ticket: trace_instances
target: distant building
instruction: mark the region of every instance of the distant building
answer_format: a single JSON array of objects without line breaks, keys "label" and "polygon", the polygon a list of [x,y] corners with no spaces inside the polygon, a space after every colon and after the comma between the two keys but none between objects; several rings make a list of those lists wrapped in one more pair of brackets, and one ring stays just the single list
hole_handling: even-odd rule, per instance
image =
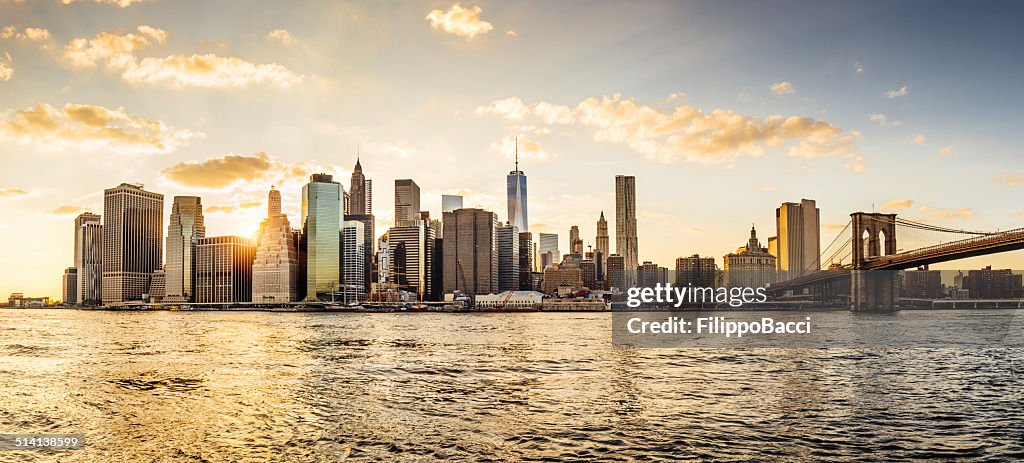
[{"label": "distant building", "polygon": [[528,232],[520,232],[518,237],[519,239],[519,262],[518,290],[529,291],[533,289],[531,285],[531,274],[534,267],[533,254],[534,245],[533,244],[532,233]]},{"label": "distant building", "polygon": [[570,253],[583,255],[583,242],[581,238],[580,239],[579,226],[574,225],[570,227],[569,237]]},{"label": "distant building", "polygon": [[551,295],[559,295],[567,293],[575,293],[583,289],[582,272],[580,268],[553,267],[546,268],[544,272],[543,293]]},{"label": "distant building", "polygon": [[387,234],[390,257],[389,268],[390,272],[389,278],[391,282],[397,284],[399,289],[414,294],[417,300],[426,300],[431,292],[433,282],[432,273],[432,259],[436,237],[433,230],[425,220],[403,220],[401,226],[392,227]]},{"label": "distant building", "polygon": [[253,293],[252,286],[253,265],[257,249],[251,239],[234,236],[219,236],[199,239],[196,246],[196,303],[206,303],[250,302]]},{"label": "distant building", "polygon": [[307,260],[306,271],[306,301],[330,300],[339,288],[340,282],[340,263],[341,259],[339,234],[342,217],[342,187],[338,182],[334,182],[331,174],[311,174],[310,182],[302,187],[302,215],[303,233],[306,245]]},{"label": "distant building", "polygon": [[443,262],[444,274],[444,283],[443,290],[445,294],[452,293],[457,290],[472,295],[495,293],[498,285],[497,215],[492,212],[480,209],[465,208],[444,214]]},{"label": "distant building", "polygon": [[345,215],[372,215],[372,180],[366,178],[364,174],[358,156],[350,181],[349,195],[350,199],[350,203],[349,212]]},{"label": "distant building", "polygon": [[166,295],[166,276],[165,271],[162,267],[161,269],[154,270],[150,280],[150,285],[148,294],[150,303],[162,303]]},{"label": "distant building", "polygon": [[579,266],[581,273],[582,283],[583,287],[592,290],[596,290],[600,289],[598,285],[597,272],[597,264],[591,259],[584,259]]},{"label": "distant building", "polygon": [[550,266],[557,263],[561,257],[558,245],[558,235],[549,233],[539,233],[539,248],[541,264],[540,271]]},{"label": "distant building", "polygon": [[616,253],[622,256],[624,261],[624,280],[623,284],[626,288],[637,286],[638,250],[638,245],[636,211],[635,177],[631,176],[617,175],[615,179],[616,211]]},{"label": "distant building", "polygon": [[607,272],[606,264],[606,260],[610,253],[608,229],[608,224],[604,216],[603,211],[602,210],[600,216],[597,222],[597,230],[595,244],[595,251],[600,252],[603,256],[602,263],[598,269],[600,276]]},{"label": "distant building", "polygon": [[717,278],[717,268],[714,257],[700,257],[697,253],[689,257],[681,257],[676,259],[676,277],[675,286],[685,286],[690,285],[704,287],[715,287]]},{"label": "distant building", "polygon": [[77,290],[76,303],[82,305],[99,305],[102,301],[102,261],[104,249],[103,244],[103,228],[100,215],[86,212],[75,218],[75,236],[74,265],[77,270],[78,281],[76,285]]},{"label": "distant building", "polygon": [[167,229],[166,243],[165,250],[167,259],[164,267],[166,278],[166,302],[190,302],[194,300],[193,294],[194,286],[193,278],[195,271],[194,250],[199,239],[205,237],[205,229],[201,198],[194,196],[175,196],[173,202]]},{"label": "distant building", "polygon": [[499,225],[496,230],[497,249],[498,261],[498,291],[513,291],[518,290],[520,273],[519,262],[520,258],[519,241],[519,230],[516,226],[506,222],[504,225]]},{"label": "distant building", "polygon": [[990,265],[980,270],[970,270],[963,280],[964,287],[968,292],[971,299],[1001,299],[1018,298],[1022,296],[1022,275],[1013,273],[1010,269],[993,270]]},{"label": "distant building", "polygon": [[767,249],[760,246],[753,224],[750,231],[750,236],[746,245],[737,249],[736,253],[731,253],[724,256],[724,263],[725,285],[729,287],[745,287],[754,288],[765,287],[776,281],[776,257],[770,254]]},{"label": "distant building", "polygon": [[104,211],[102,273],[102,300],[104,304],[117,304],[134,301],[141,301],[143,294],[147,292],[153,271],[162,267],[163,249],[163,195],[144,190],[142,185],[123,183],[119,186],[104,190]]},{"label": "distant building", "polygon": [[649,261],[645,261],[637,268],[638,282],[638,286],[651,288],[655,287],[659,284],[663,286],[668,283],[668,269],[664,267],[660,267],[656,264]]},{"label": "distant building", "polygon": [[543,294],[535,291],[507,291],[496,294],[479,295],[474,299],[477,309],[505,308],[530,309],[538,309],[542,306],[543,298]]},{"label": "distant building", "polygon": [[521,232],[529,232],[527,208],[527,179],[525,175],[518,167],[518,151],[516,146],[516,156],[515,169],[508,174],[507,179],[507,190],[508,222],[515,227]]},{"label": "distant building", "polygon": [[78,272],[76,267],[70,267],[65,269],[62,280],[62,299],[64,304],[69,305],[77,304],[78,290]]},{"label": "distant building", "polygon": [[41,308],[50,305],[49,297],[26,297],[21,293],[12,293],[8,300],[8,307],[15,308]]},{"label": "distant building", "polygon": [[609,291],[616,293],[625,292],[628,288],[623,285],[625,285],[624,266],[625,264],[623,256],[616,254],[611,254],[607,260],[607,276]]},{"label": "distant building", "polygon": [[776,210],[777,248],[777,258],[778,281],[784,281],[808,274],[818,272],[821,268],[820,255],[820,226],[819,211],[814,200],[802,199],[800,203],[784,203]]},{"label": "distant building", "polygon": [[442,195],[442,214],[446,212],[452,212],[459,209],[463,208],[463,197],[459,195]]},{"label": "distant building", "polygon": [[916,298],[936,299],[944,297],[944,293],[941,281],[941,272],[937,270],[928,270],[927,266],[923,266],[914,271],[906,271],[903,275],[903,297]]},{"label": "distant building", "polygon": [[365,247],[365,226],[362,221],[346,220],[343,224],[341,242],[343,263],[342,268],[342,283],[341,287],[342,297],[342,302],[346,303],[359,302],[366,300],[365,261],[366,256]]},{"label": "distant building", "polygon": [[412,179],[399,179],[395,181],[395,213],[394,218],[396,226],[404,226],[406,222],[410,222],[419,220],[420,205],[420,188]]},{"label": "distant building", "polygon": [[282,302],[297,301],[299,297],[299,260],[297,243],[291,231],[289,220],[281,211],[281,199],[280,192],[272,187],[268,195],[268,216],[261,222],[258,234],[255,258],[253,265],[252,302]]}]

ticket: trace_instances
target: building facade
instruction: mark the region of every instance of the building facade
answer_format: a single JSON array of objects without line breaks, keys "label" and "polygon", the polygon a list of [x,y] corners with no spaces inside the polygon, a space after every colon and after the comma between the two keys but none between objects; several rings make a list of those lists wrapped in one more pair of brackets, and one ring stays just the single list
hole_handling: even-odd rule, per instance
[{"label": "building facade", "polygon": [[78,270],[74,267],[70,267],[65,269],[62,279],[62,300],[65,305],[73,305],[78,303],[78,287]]},{"label": "building facade", "polygon": [[717,278],[717,266],[713,257],[700,257],[697,253],[689,257],[681,257],[676,259],[676,277],[675,286],[685,286],[690,285],[704,287],[715,287]]},{"label": "building facade", "polygon": [[365,301],[367,292],[366,283],[366,238],[366,232],[365,225],[362,221],[346,220],[343,224],[341,241],[342,245],[342,257],[343,261],[342,270],[343,277],[342,282],[342,301],[348,303]]},{"label": "building facade", "polygon": [[534,247],[532,233],[528,232],[519,232],[519,243],[518,247],[519,253],[519,273],[518,290],[529,291],[533,289],[531,282],[531,276],[534,266]]},{"label": "building facade", "polygon": [[653,288],[660,284],[663,286],[668,283],[668,269],[664,267],[660,267],[656,264],[649,261],[645,261],[637,268],[639,286]]},{"label": "building facade", "polygon": [[299,262],[297,244],[292,232],[288,217],[281,211],[281,196],[279,191],[272,187],[268,195],[268,215],[260,224],[252,272],[253,276],[251,302],[289,302],[298,300],[299,282]]},{"label": "building facade", "polygon": [[448,294],[458,290],[472,295],[496,293],[498,285],[497,214],[482,209],[464,208],[444,214],[443,260],[444,278],[443,293]]},{"label": "building facade", "polygon": [[569,238],[570,253],[583,255],[583,241],[580,237],[579,227],[575,225],[570,227]]},{"label": "building facade", "polygon": [[820,224],[819,211],[814,200],[802,199],[800,203],[783,203],[776,211],[776,236],[778,281],[783,281],[819,271],[821,267],[820,258]]},{"label": "building facade", "polygon": [[339,288],[341,275],[340,268],[341,257],[340,250],[340,238],[341,222],[343,214],[341,201],[343,190],[340,184],[334,181],[330,174],[314,174],[302,190],[302,215],[303,233],[305,238],[307,263],[306,270],[306,301],[330,300]]},{"label": "building facade", "polygon": [[142,185],[124,183],[116,187],[104,190],[104,208],[102,272],[101,280],[103,304],[117,304],[142,300],[149,288],[150,278],[154,270],[161,268],[163,255],[163,195],[144,190]]},{"label": "building facade", "polygon": [[616,254],[612,254],[607,259],[607,278],[609,290],[614,293],[620,293],[625,292],[628,288],[625,287],[625,261],[622,255]]},{"label": "building facade", "polygon": [[404,225],[390,228],[386,236],[389,250],[389,278],[392,283],[396,284],[401,291],[405,291],[415,295],[416,300],[425,300],[430,293],[432,281],[431,260],[435,238],[433,230],[424,220],[403,221]]},{"label": "building facade", "polygon": [[600,253],[603,257],[598,268],[599,274],[603,275],[606,271],[606,260],[610,253],[608,229],[608,224],[604,216],[603,211],[602,210],[596,226],[595,251]]},{"label": "building facade", "polygon": [[539,249],[541,265],[540,266],[540,270],[546,269],[548,267],[557,263],[562,259],[559,250],[558,235],[550,233],[539,233]]},{"label": "building facade", "polygon": [[516,152],[516,162],[515,169],[509,172],[507,179],[507,197],[508,221],[512,226],[517,227],[520,232],[528,232],[527,195],[527,178],[523,172],[518,169],[518,156]]},{"label": "building facade", "polygon": [[498,280],[497,291],[514,291],[519,289],[520,275],[520,237],[519,228],[507,222],[503,225],[499,225],[496,230],[497,249],[498,259]]},{"label": "building facade", "polygon": [[442,195],[442,214],[446,212],[452,212],[459,209],[463,208],[463,197],[459,195]]},{"label": "building facade", "polygon": [[372,180],[366,178],[362,171],[362,167],[358,158],[350,180],[349,196],[350,200],[349,215],[372,215]]},{"label": "building facade", "polygon": [[754,227],[752,226],[747,244],[737,249],[736,253],[731,253],[724,256],[725,285],[729,287],[745,287],[754,288],[765,287],[776,281],[776,257],[768,252],[767,248],[761,247]]},{"label": "building facade", "polygon": [[165,301],[170,302],[190,302],[194,300],[194,282],[192,281],[195,270],[194,250],[198,240],[205,237],[205,229],[201,198],[194,196],[175,196],[173,202],[167,230],[165,250],[166,256],[165,266],[166,290]]},{"label": "building facade", "polygon": [[220,236],[199,239],[196,246],[196,292],[195,303],[217,303],[250,302],[253,292],[252,287],[253,265],[257,249],[251,239],[235,236]]},{"label": "building facade", "polygon": [[76,303],[82,305],[99,305],[102,301],[102,281],[103,235],[103,228],[100,215],[86,212],[75,218],[75,239],[74,262],[78,277]]},{"label": "building facade", "polygon": [[624,263],[624,286],[627,288],[636,286],[637,282],[638,252],[638,245],[636,211],[635,177],[631,176],[617,175],[615,179],[616,209],[616,253],[622,256]]},{"label": "building facade", "polygon": [[419,220],[420,205],[420,188],[412,179],[399,179],[395,181],[395,226],[403,226],[407,222],[411,222]]}]

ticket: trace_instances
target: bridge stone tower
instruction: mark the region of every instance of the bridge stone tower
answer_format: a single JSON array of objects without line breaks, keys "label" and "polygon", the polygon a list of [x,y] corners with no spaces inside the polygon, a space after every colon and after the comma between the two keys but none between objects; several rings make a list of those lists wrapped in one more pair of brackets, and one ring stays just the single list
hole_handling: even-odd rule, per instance
[{"label": "bridge stone tower", "polygon": [[887,214],[856,212],[851,214],[853,257],[853,270],[851,274],[851,309],[857,311],[889,311],[898,309],[899,301],[897,278],[897,272],[890,270],[874,270],[872,264],[879,264],[879,258],[896,254],[896,214]]}]

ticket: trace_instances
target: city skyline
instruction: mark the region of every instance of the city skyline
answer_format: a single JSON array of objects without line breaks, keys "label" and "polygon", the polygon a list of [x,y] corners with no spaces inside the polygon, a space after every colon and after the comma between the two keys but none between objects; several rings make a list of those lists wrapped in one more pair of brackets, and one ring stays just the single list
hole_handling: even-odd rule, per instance
[{"label": "city skyline", "polygon": [[[390,184],[407,177],[422,185],[422,208],[439,217],[441,194],[461,194],[466,204],[503,215],[516,135],[524,172],[530,173],[530,232],[560,234],[560,250],[570,249],[565,232],[577,224],[585,244],[594,245],[595,219],[603,209],[614,222],[614,196],[609,179],[618,174],[636,176],[638,259],[666,266],[682,255],[722,256],[742,242],[751,221],[769,237],[775,220],[771,212],[783,202],[814,198],[820,210],[823,247],[856,210],[880,211],[957,228],[1006,229],[1021,225],[1019,149],[1004,136],[1020,122],[1018,95],[1009,79],[1022,66],[999,33],[1010,16],[947,5],[892,4],[885,21],[864,26],[877,33],[877,42],[847,42],[827,52],[801,37],[816,34],[840,44],[846,29],[830,26],[868,13],[872,8],[806,6],[807,25],[759,5],[657,4],[638,5],[588,4],[584,22],[571,22],[564,11],[548,16],[541,4],[472,3],[481,9],[474,24],[492,27],[467,38],[468,30],[423,19],[434,10],[451,11],[451,3],[352,6],[321,4],[290,17],[282,4],[247,10],[248,18],[224,29],[163,14],[165,2],[130,2],[126,8],[90,2],[2,2],[1,64],[12,73],[0,83],[0,154],[8,168],[0,174],[0,208],[20,220],[0,225],[0,256],[32,266],[0,269],[0,291],[58,296],[61,272],[71,264],[69,223],[85,209],[102,215],[102,189],[136,181],[165,196],[163,218],[168,219],[173,196],[201,196],[209,234],[253,237],[264,215],[265,193],[274,184],[284,193],[283,208],[295,226],[300,217],[298,191],[311,173],[326,172],[348,180],[356,157],[376,183],[377,237],[393,225]],[[702,123],[721,131],[719,138],[654,135],[644,129],[699,109]],[[944,264],[941,268],[1021,267],[1020,251]],[[219,73],[205,77],[155,68],[175,61],[215,64]],[[758,129],[763,138],[747,139],[720,119],[729,116]],[[562,49],[549,45],[601,29],[602,39]],[[789,132],[769,122],[777,115],[811,126]],[[134,43],[131,54],[110,55],[104,44]],[[238,9],[220,5],[203,9],[216,19]],[[701,36],[717,38],[703,48],[688,46]],[[56,131],[31,124],[41,118],[53,121]],[[959,34],[935,34],[953,22]],[[976,120],[969,127],[958,120],[967,112]],[[715,192],[713,202],[691,192]]]}]

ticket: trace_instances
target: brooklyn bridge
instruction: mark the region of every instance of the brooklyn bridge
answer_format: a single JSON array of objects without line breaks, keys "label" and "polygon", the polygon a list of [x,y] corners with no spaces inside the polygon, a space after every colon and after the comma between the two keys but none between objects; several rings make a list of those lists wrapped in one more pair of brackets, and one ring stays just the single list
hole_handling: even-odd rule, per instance
[{"label": "brooklyn bridge", "polygon": [[1024,249],[1024,228],[1002,231],[975,231],[952,229],[900,218],[895,214],[854,212],[850,220],[829,246],[824,249],[816,262],[808,268],[790,272],[789,278],[771,285],[770,292],[776,296],[807,291],[813,294],[828,294],[836,284],[848,278],[851,310],[893,310],[899,307],[899,289],[898,271],[926,265],[971,257]]}]

